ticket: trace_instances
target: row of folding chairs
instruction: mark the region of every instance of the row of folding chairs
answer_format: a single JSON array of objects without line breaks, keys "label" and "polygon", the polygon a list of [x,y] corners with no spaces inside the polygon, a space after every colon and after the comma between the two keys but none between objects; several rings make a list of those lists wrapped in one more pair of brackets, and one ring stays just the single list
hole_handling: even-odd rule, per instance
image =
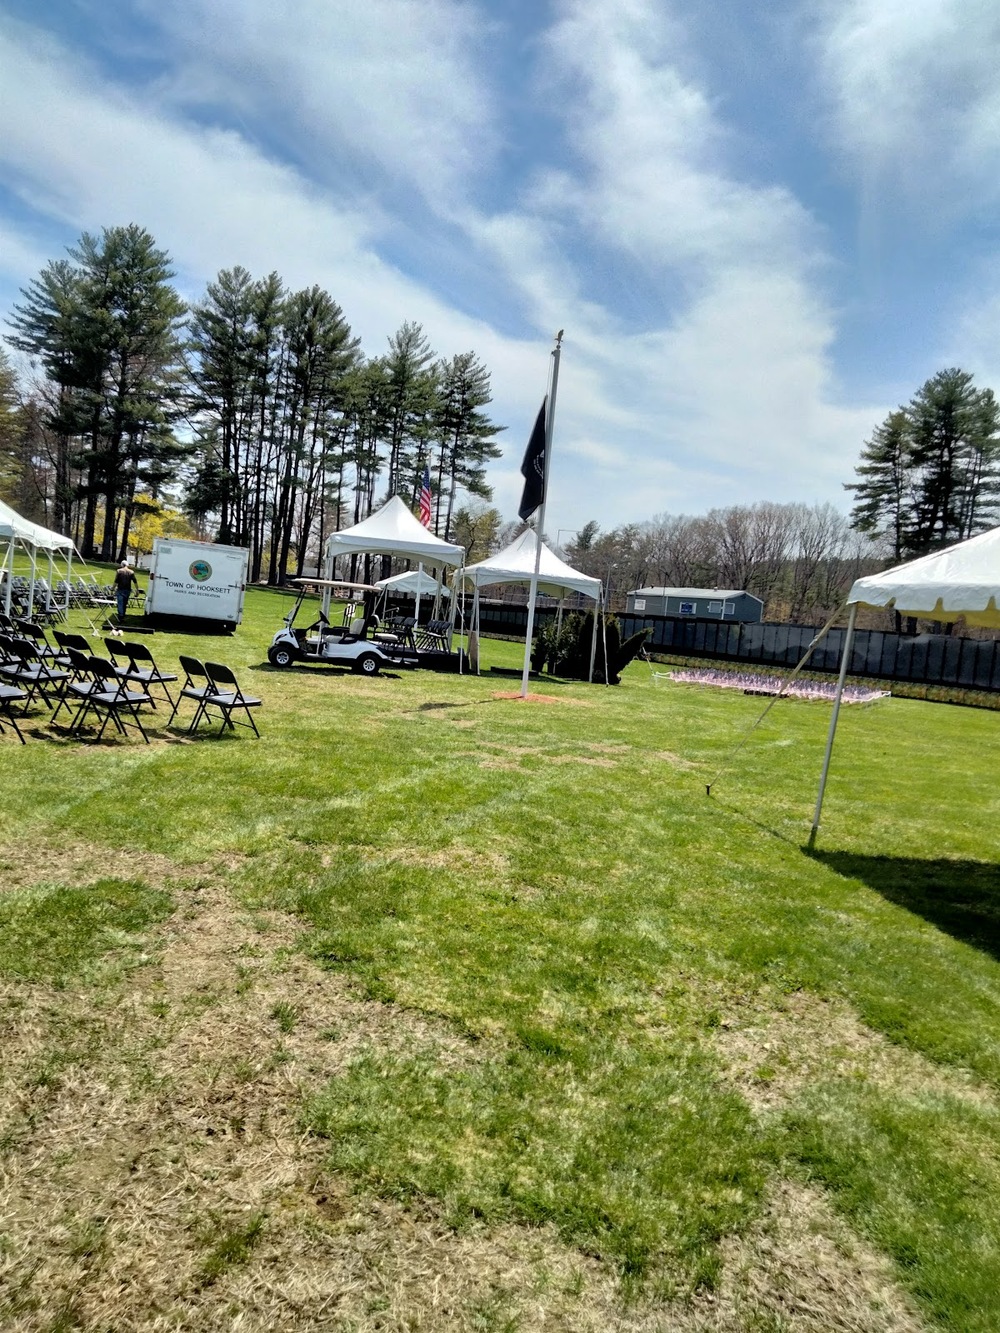
[{"label": "row of folding chairs", "polygon": [[158,708],[154,690],[160,691],[160,702],[172,706],[166,726],[173,724],[183,698],[195,702],[195,711],[187,730],[193,733],[203,721],[220,718],[220,732],[243,724],[260,736],[252,713],[263,701],[244,692],[229,667],[180,656],[184,680],[175,698],[169,686],[180,678],[159,668],[146,645],[106,638],[107,658],[93,654],[84,636],[55,631],[56,645],[49,643],[44,631],[33,635],[0,634],[0,717],[5,718],[23,744],[24,740],[13,709],[19,703],[24,714],[36,703],[51,708],[53,723],[64,706],[70,712],[69,733],[78,734],[89,723],[99,724],[97,739],[102,738],[110,722],[123,736],[133,727],[148,744],[149,738],[139,710],[145,707]]},{"label": "row of folding chairs", "polygon": [[[22,576],[15,576],[10,580],[11,592],[11,605],[17,608],[20,614],[29,615],[56,622],[64,618],[64,599],[59,599],[43,577],[36,578],[33,586],[30,580]],[[6,570],[0,580],[0,597],[6,604]]]},{"label": "row of folding chairs", "polygon": [[429,649],[445,651],[449,648],[451,624],[449,620],[445,619],[429,620],[426,624],[418,626],[415,631],[415,640],[417,649]]}]

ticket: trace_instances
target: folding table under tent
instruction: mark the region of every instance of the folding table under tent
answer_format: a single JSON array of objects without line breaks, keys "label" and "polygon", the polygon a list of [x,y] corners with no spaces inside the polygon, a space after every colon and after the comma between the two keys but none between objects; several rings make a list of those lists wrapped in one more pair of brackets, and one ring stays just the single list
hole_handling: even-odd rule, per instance
[{"label": "folding table under tent", "polygon": [[[461,582],[474,588],[471,642],[473,634],[478,645],[480,618],[479,589],[483,587],[498,584],[517,584],[530,586],[534,571],[539,539],[534,530],[529,528],[499,553],[466,568],[461,575]],[[603,605],[603,585],[600,580],[575,570],[560,559],[542,541],[538,572],[538,592],[560,598],[560,618],[563,599],[567,593],[575,592],[594,600],[596,610]],[[597,617],[595,613],[591,652],[590,675],[592,680],[596,649]],[[475,655],[478,669],[478,651]]]},{"label": "folding table under tent", "polygon": [[848,595],[849,617],[809,845],[813,846],[818,829],[842,694],[848,669],[858,606],[893,610],[903,615],[951,623],[961,618],[971,625],[1000,629],[1000,612],[996,603],[1000,593],[1000,526],[938,552],[914,560],[881,573],[856,579]]},{"label": "folding table under tent", "polygon": [[[465,551],[463,546],[444,541],[422,525],[400,497],[392,497],[378,510],[354,526],[331,534],[327,540],[325,548],[324,577],[332,580],[335,559],[342,556],[382,554],[419,563],[417,574],[423,574],[425,565],[432,569],[456,569],[464,565]],[[330,589],[324,592],[323,613],[329,614]],[[452,632],[454,627],[454,603],[452,613]]]},{"label": "folding table under tent", "polygon": [[[67,610],[69,603],[69,585],[75,546],[72,539],[25,519],[9,506],[0,501],[0,571],[3,575],[2,601],[4,614],[10,616],[14,573],[14,553],[18,547],[27,554],[31,562],[28,593],[29,609],[33,606],[36,583],[38,578],[37,565],[39,552],[47,556],[49,573],[47,601],[47,609]],[[54,580],[54,561],[58,554],[66,561],[65,605],[60,606],[52,601],[52,587]]]}]

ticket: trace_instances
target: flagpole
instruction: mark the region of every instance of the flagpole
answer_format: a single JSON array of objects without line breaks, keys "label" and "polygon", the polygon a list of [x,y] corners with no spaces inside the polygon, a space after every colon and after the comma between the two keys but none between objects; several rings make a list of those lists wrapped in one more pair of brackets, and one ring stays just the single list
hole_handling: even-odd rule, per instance
[{"label": "flagpole", "polygon": [[563,331],[560,330],[555,339],[555,346],[551,354],[552,359],[545,425],[545,457],[542,501],[538,513],[535,530],[536,540],[536,550],[534,566],[530,585],[525,650],[522,678],[521,699],[527,699],[533,630],[547,498],[558,377]]}]

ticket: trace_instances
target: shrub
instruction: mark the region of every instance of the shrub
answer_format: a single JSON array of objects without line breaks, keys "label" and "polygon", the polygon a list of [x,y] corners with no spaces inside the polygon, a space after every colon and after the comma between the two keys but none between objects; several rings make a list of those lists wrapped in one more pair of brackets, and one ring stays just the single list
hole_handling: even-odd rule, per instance
[{"label": "shrub", "polygon": [[[585,680],[589,678],[595,619],[593,611],[582,616],[574,614],[566,618],[557,636],[554,622],[540,630],[533,647],[532,666],[539,671],[546,665],[550,672],[569,678]],[[641,649],[650,631],[645,628],[622,643],[618,621],[614,616],[602,616],[598,619],[596,649],[594,655],[594,682],[618,684],[623,670]]]}]

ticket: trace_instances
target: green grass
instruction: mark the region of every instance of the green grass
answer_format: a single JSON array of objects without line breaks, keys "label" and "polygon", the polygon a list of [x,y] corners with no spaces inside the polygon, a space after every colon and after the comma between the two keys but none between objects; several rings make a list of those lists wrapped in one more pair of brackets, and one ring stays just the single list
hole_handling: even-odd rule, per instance
[{"label": "green grass", "polygon": [[[1000,1253],[995,1201],[1000,1171],[1000,879],[996,851],[1000,717],[897,698],[843,712],[817,853],[804,852],[829,714],[821,704],[782,700],[708,798],[705,793],[764,701],[658,682],[637,663],[617,690],[544,680],[531,686],[558,701],[528,705],[492,697],[517,682],[402,672],[364,681],[332,670],[273,671],[264,653],[290,598],[263,590],[248,594],[246,624],[230,639],[158,634],[147,641],[168,667],[181,651],[228,662],[263,700],[260,742],[245,734],[153,745],[1,738],[0,797],[6,840],[75,840],[163,855],[186,867],[212,862],[248,909],[292,911],[306,926],[305,951],[374,999],[424,1015],[454,1036],[455,1050],[431,1041],[400,1052],[368,1046],[301,1111],[304,1126],[328,1140],[328,1168],[370,1192],[405,1201],[431,1201],[456,1228],[474,1219],[553,1225],[565,1240],[663,1294],[716,1283],[722,1236],[747,1229],[759,1212],[768,1181],[785,1174],[818,1182],[859,1233],[885,1253],[929,1320],[964,1333],[993,1328]],[[744,1013],[782,1013],[783,998],[802,993],[849,1006],[862,1027],[908,1057],[925,1081],[840,1073],[834,1061],[771,1109],[755,1112],[729,1070],[719,1035]],[[69,958],[89,959],[151,925],[168,907],[153,888],[63,885],[5,899],[0,967],[11,979],[64,978]],[[486,661],[518,666],[518,645],[486,644]],[[296,1030],[298,1010],[286,1003],[270,1015],[280,1033]],[[950,1079],[978,1090],[975,1103],[948,1091]],[[782,1071],[762,1060],[762,1079]]]},{"label": "green grass", "polygon": [[209,1285],[215,1282],[233,1267],[246,1263],[264,1234],[266,1218],[262,1212],[255,1212],[242,1221],[228,1222],[213,1219],[203,1229],[202,1239],[206,1246],[207,1253],[199,1275],[200,1285]]},{"label": "green grass", "polygon": [[0,895],[0,976],[17,981],[63,983],[84,973],[100,956],[116,951],[120,953],[140,943],[142,930],[169,915],[173,907],[172,895],[139,882],[104,879],[84,887],[48,884],[27,892]]}]

